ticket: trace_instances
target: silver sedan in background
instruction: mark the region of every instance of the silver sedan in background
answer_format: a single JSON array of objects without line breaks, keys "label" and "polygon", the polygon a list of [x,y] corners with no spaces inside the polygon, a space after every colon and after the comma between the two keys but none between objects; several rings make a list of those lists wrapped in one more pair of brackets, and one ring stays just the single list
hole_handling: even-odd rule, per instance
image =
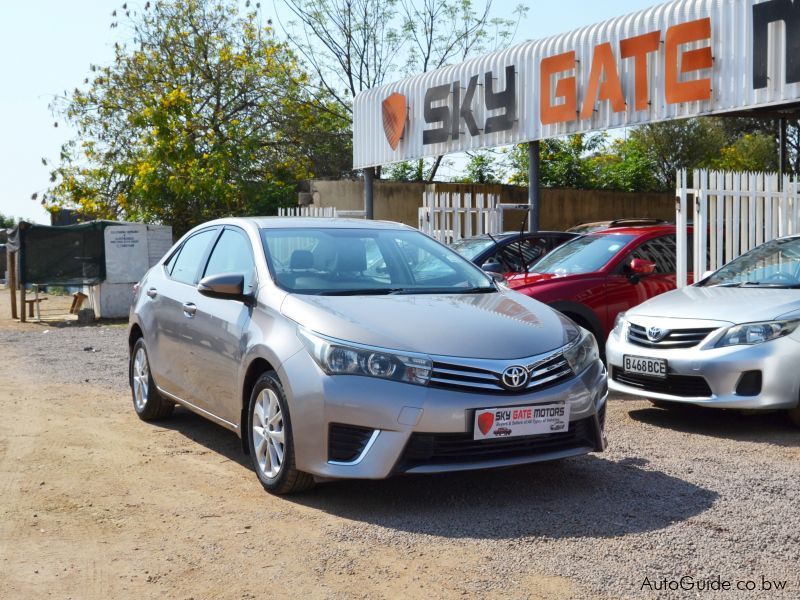
[{"label": "silver sedan in background", "polygon": [[687,403],[721,408],[759,410],[785,409],[796,424],[800,425],[800,274],[800,235],[769,241],[739,257],[694,285],[660,295],[620,315],[606,345],[607,359],[611,376],[609,388],[628,395],[648,398],[659,404]]},{"label": "silver sedan in background", "polygon": [[605,449],[604,418],[607,393],[606,373],[592,335],[547,306],[497,285],[485,273],[453,251],[413,229],[399,224],[342,220],[261,218],[216,220],[191,230],[140,282],[130,317],[130,370],[134,409],[143,420],[166,417],[176,402],[239,434],[262,484],[271,493],[286,493],[306,489],[317,478],[381,478],[400,473],[424,473],[506,466],[567,457]]}]

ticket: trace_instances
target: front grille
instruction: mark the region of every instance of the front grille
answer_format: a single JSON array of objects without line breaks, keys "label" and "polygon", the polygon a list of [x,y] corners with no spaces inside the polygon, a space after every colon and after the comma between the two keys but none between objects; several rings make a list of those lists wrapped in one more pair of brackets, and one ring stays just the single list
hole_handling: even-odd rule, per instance
[{"label": "front grille", "polygon": [[530,436],[481,440],[473,440],[473,432],[444,434],[416,433],[411,435],[400,464],[400,471],[423,465],[450,464],[534,455],[582,447],[596,447],[593,416],[585,419],[570,423],[568,432],[563,432]]},{"label": "front grille", "polygon": [[655,378],[637,374],[627,373],[616,367],[612,367],[612,380],[650,392],[660,393],[682,397],[709,397],[713,394],[704,377],[669,374],[664,378]]},{"label": "front grille", "polygon": [[[453,362],[434,361],[430,383],[432,387],[470,391],[512,393],[502,386],[501,381],[502,373],[486,368],[479,367],[480,361],[471,361],[472,364],[460,364]],[[561,383],[572,377],[573,373],[563,354],[559,352],[526,366],[524,361],[520,362],[529,370],[529,380],[527,386],[518,392],[525,393],[535,389],[541,389]]]},{"label": "front grille", "polygon": [[712,332],[716,328],[702,328],[680,329],[670,330],[661,340],[655,341],[649,341],[647,334],[647,328],[633,323],[629,325],[628,337],[628,341],[639,346],[650,347],[655,347],[669,349],[690,348],[696,346]]},{"label": "front grille", "polygon": [[372,429],[340,424],[331,424],[329,428],[328,453],[328,460],[339,462],[351,462],[357,459],[362,453],[374,431]]}]

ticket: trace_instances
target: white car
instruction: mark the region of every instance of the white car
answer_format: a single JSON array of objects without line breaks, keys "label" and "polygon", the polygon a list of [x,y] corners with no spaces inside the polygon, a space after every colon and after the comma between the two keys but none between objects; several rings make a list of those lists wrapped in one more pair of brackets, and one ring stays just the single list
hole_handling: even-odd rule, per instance
[{"label": "white car", "polygon": [[694,285],[659,295],[620,315],[606,345],[610,390],[648,399],[657,404],[684,403],[730,409],[766,410],[785,409],[793,421],[800,425],[800,235],[769,241],[741,256]]}]

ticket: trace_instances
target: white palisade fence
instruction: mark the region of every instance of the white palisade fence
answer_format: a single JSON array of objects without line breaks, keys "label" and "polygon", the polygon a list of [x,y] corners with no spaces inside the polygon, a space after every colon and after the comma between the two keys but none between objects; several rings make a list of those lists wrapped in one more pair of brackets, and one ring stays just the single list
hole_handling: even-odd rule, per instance
[{"label": "white palisade fence", "polygon": [[[800,183],[787,176],[781,178],[775,173],[753,172],[729,172],[694,170],[690,186],[686,169],[677,173],[676,206],[677,246],[677,286],[682,287],[687,284],[687,273],[691,263],[696,281],[706,272],[716,270],[734,258],[767,241],[800,232]],[[693,229],[692,244],[688,247],[689,237],[686,230],[690,225]]]},{"label": "white palisade fence", "polygon": [[423,206],[418,209],[418,229],[444,243],[451,243],[462,238],[485,234],[497,234],[504,231],[504,210],[528,210],[528,204],[499,204],[499,196],[494,194],[447,192],[424,192],[423,197]]},{"label": "white palisade fence", "polygon": [[279,208],[278,216],[299,217],[345,218],[365,218],[365,210],[339,210],[335,207],[324,207],[309,205],[311,206],[296,206],[284,208]]}]

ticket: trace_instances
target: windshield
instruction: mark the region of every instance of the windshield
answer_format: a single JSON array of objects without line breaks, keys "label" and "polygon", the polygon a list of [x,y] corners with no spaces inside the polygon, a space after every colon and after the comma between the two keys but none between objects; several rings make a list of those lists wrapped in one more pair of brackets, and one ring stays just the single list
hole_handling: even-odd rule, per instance
[{"label": "windshield", "polygon": [[733,260],[699,285],[706,286],[726,286],[730,287],[751,286],[784,288],[791,287],[800,287],[800,238],[791,238],[770,241]]},{"label": "windshield", "polygon": [[450,247],[467,259],[473,261],[484,251],[494,245],[494,241],[490,239],[480,238],[475,238],[471,239],[464,239],[454,242]]},{"label": "windshield", "polygon": [[614,235],[588,235],[570,240],[545,256],[530,268],[530,272],[560,275],[589,273],[597,271],[612,259],[618,251],[634,238],[634,236],[613,234]]},{"label": "windshield", "polygon": [[294,228],[290,229],[262,229],[261,233],[270,269],[280,287],[288,291],[305,294],[342,295],[494,292],[496,288],[488,276],[456,253],[417,231],[380,229]]}]

